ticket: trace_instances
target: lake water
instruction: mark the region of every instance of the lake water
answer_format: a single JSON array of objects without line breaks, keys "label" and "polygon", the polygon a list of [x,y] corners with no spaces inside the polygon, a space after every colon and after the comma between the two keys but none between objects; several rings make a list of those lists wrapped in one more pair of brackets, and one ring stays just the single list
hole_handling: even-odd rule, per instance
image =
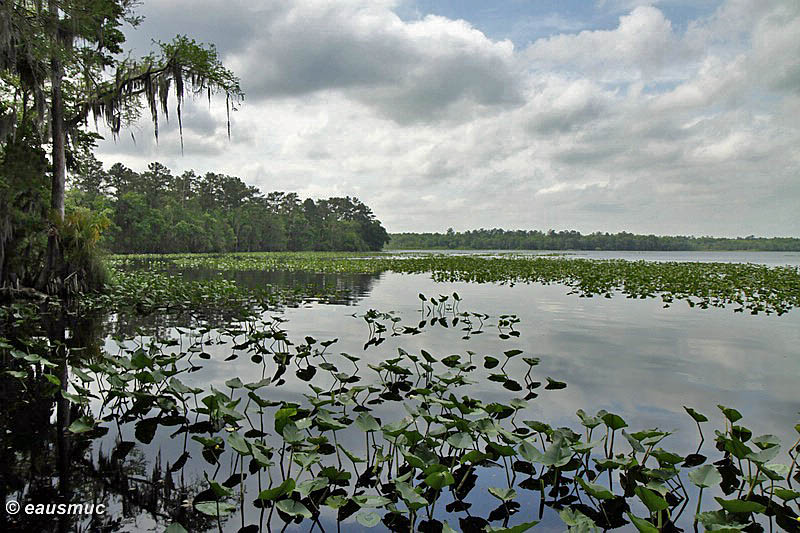
[{"label": "lake water", "polygon": [[[487,354],[503,359],[502,351],[519,348],[525,356],[540,358],[531,377],[544,383],[548,377],[568,384],[564,390],[543,391],[531,401],[522,418],[579,429],[578,408],[592,414],[601,409],[621,415],[632,429],[658,428],[676,432],[665,441],[665,448],[684,454],[693,453],[697,444],[697,428],[682,406],[692,407],[711,418],[704,428],[707,446],[712,442],[714,429],[724,429],[718,404],[736,407],[755,434],[774,434],[784,442],[796,439],[793,427],[800,419],[800,309],[781,315],[734,313],[731,308],[692,308],[679,300],[666,309],[660,299],[631,299],[624,296],[581,298],[562,285],[518,284],[437,283],[427,274],[400,274],[387,271],[377,275],[317,274],[298,272],[224,272],[194,270],[181,273],[189,279],[229,276],[240,284],[254,289],[264,285],[338,287],[350,295],[325,303],[312,302],[279,311],[290,338],[338,339],[329,352],[359,355],[361,367],[397,356],[399,348],[416,355],[425,349],[437,358],[474,351],[478,377],[489,375],[480,363]],[[460,294],[459,310],[492,315],[485,323],[494,325],[500,315],[516,315],[521,321],[513,326],[521,336],[501,339],[493,325],[466,340],[460,327],[425,326],[418,335],[384,335],[385,341],[364,350],[371,333],[362,316],[370,310],[393,313],[406,325],[430,318],[420,308],[419,292],[428,296],[449,295]],[[800,253],[658,252],[591,252],[567,252],[567,257],[661,261],[747,262],[771,265],[800,265]],[[211,360],[201,362],[203,370],[181,377],[185,384],[227,390],[225,381],[237,375],[244,383],[261,379],[261,367],[245,357],[223,362],[231,352],[231,344],[208,345]],[[147,464],[159,453],[163,461],[174,462],[183,450],[183,439],[168,438],[170,432],[161,427],[152,443],[141,448]],[[477,384],[460,388],[458,392],[483,401],[505,402],[516,395],[480,378]],[[275,391],[271,399],[302,402],[309,385],[289,373],[286,385]],[[161,524],[142,512],[120,527],[133,532]],[[479,476],[478,488],[506,485],[504,473],[488,469]],[[562,531],[565,527],[555,512],[547,510],[537,531]],[[510,360],[506,370],[520,382],[528,367],[520,357]],[[192,458],[184,475],[201,478],[208,465]],[[524,505],[511,524],[538,518],[538,510]],[[471,511],[486,515],[498,502],[480,500]],[[319,371],[311,383],[324,389],[332,385],[331,377]],[[161,324],[160,334],[176,333],[175,327],[189,325],[181,320]],[[221,525],[225,531],[237,531],[241,525],[238,514]],[[368,530],[350,518],[339,526],[345,531]],[[98,440],[98,445],[110,450],[118,436],[110,434]],[[362,442],[343,435],[343,443],[355,451],[364,447]],[[321,527],[336,529],[335,516],[323,514]],[[108,352],[115,354],[119,344],[108,335],[103,344]],[[380,405],[374,413],[394,419],[403,417]],[[117,322],[112,329],[130,334],[134,325]],[[210,322],[211,336],[226,324]],[[145,327],[140,341],[149,339],[154,330]],[[679,525],[691,527],[690,510]],[[447,520],[443,504],[435,516]],[[259,511],[249,507],[248,523]],[[252,483],[248,489],[251,499],[258,490]],[[495,254],[499,251],[445,252]],[[135,326],[149,326],[147,317]],[[308,531],[307,521],[297,530]]]},{"label": "lake water", "polygon": [[[286,327],[293,339],[309,335],[319,339],[339,338],[334,350],[359,355],[372,364],[396,356],[398,347],[415,354],[424,348],[438,358],[471,350],[479,356],[498,355],[513,347],[542,360],[533,374],[541,381],[548,377],[568,383],[567,389],[545,393],[531,402],[526,416],[558,426],[578,427],[576,409],[592,413],[602,409],[621,415],[633,429],[657,428],[676,431],[667,441],[671,448],[689,454],[698,441],[696,425],[682,407],[690,406],[713,419],[706,431],[707,441],[714,429],[724,429],[717,404],[736,407],[755,434],[776,434],[784,442],[794,438],[793,427],[800,419],[800,311],[794,310],[782,316],[733,313],[731,308],[694,309],[680,301],[665,309],[660,299],[630,299],[623,296],[580,298],[561,285],[519,284],[436,283],[427,274],[399,274],[388,271],[376,276],[282,273],[238,272],[226,274],[251,287],[292,277],[303,284],[334,285],[352,288],[352,298],[337,305],[310,304],[285,310]],[[417,293],[433,296],[457,292],[462,300],[460,309],[492,315],[515,314],[520,318],[520,338],[502,341],[490,333],[463,340],[459,330],[434,328],[415,336],[390,337],[378,347],[361,353],[368,331],[362,319],[353,318],[370,310],[393,311],[405,321],[415,322],[421,318]],[[659,261],[747,262],[770,265],[800,265],[800,253],[724,252],[590,252],[570,252],[565,257]],[[203,375],[218,387],[232,374],[256,380],[251,363],[242,361],[220,368],[218,376]],[[484,401],[505,401],[511,396],[488,381],[469,388],[469,394]],[[539,528],[561,531],[564,525],[552,514]],[[282,391],[300,395],[308,386],[300,381]],[[446,251],[450,254],[497,254],[501,251]],[[525,372],[523,361],[513,361],[511,374]],[[490,487],[494,480],[488,475],[480,481]],[[193,272],[191,276],[208,276],[209,272]],[[347,528],[361,528],[351,520]]]}]

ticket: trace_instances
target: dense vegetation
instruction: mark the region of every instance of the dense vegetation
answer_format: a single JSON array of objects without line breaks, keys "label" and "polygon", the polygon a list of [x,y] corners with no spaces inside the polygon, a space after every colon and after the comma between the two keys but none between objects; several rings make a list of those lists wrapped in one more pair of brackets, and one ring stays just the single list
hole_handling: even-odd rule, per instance
[{"label": "dense vegetation", "polygon": [[398,233],[390,235],[391,240],[387,248],[397,250],[452,249],[501,250],[624,250],[647,251],[736,251],[741,250],[764,251],[800,251],[800,238],[763,238],[751,236],[735,238],[643,235],[624,232],[613,234],[597,232],[585,235],[575,231],[557,231],[483,229],[454,232],[451,227],[446,233]]},{"label": "dense vegetation", "polygon": [[[660,298],[666,307],[677,301],[686,301],[689,306],[701,308],[733,306],[734,312],[767,313],[783,314],[800,305],[800,267],[792,266],[771,267],[757,264],[596,260],[556,257],[532,257],[507,254],[502,257],[460,256],[439,254],[381,255],[363,255],[335,253],[244,253],[240,254],[179,254],[163,256],[133,255],[112,257],[109,262],[114,272],[115,285],[111,294],[101,297],[111,302],[141,305],[144,299],[157,308],[179,301],[208,302],[221,299],[247,300],[254,296],[246,291],[229,287],[226,279],[217,279],[189,288],[191,284],[170,273],[177,271],[258,271],[378,274],[387,271],[402,273],[430,273],[434,281],[443,282],[563,284],[582,297],[601,296],[611,298],[615,292],[630,298]],[[206,283],[219,283],[217,289],[210,289]],[[258,301],[265,295],[255,295]]]},{"label": "dense vegetation", "polygon": [[388,240],[387,232],[368,207],[356,198],[338,197],[316,200],[309,199],[301,200],[296,193],[271,192],[265,195],[255,187],[249,186],[238,177],[208,172],[199,177],[193,170],[176,175],[160,163],[151,163],[146,172],[138,173],[118,163],[106,171],[98,161],[90,157],[84,161],[72,180],[72,188],[68,194],[68,204],[106,215],[111,223],[105,234],[105,247],[117,253],[143,253],[314,250],[364,251],[381,249]]},{"label": "dense vegetation", "polygon": [[181,107],[185,95],[201,94],[211,100],[213,93],[224,94],[228,111],[243,97],[237,77],[220,62],[215,48],[180,35],[168,42],[155,42],[157,51],[140,58],[124,53],[125,25],[135,27],[141,19],[133,12],[138,3],[131,0],[52,0],[44,1],[15,0],[0,2],[0,198],[0,285],[11,285],[9,291],[17,291],[20,283],[53,294],[67,295],[102,286],[105,278],[96,254],[100,235],[107,223],[99,211],[85,210],[66,212],[65,189],[67,172],[76,168],[90,154],[99,135],[85,130],[90,118],[104,123],[114,136],[147,111],[157,138],[159,116],[166,118],[170,97],[174,98],[179,126],[182,132]]}]

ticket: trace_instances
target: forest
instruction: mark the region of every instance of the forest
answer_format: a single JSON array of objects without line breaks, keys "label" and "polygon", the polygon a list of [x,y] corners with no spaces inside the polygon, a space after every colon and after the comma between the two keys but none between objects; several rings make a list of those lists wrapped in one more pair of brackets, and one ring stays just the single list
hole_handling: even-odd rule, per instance
[{"label": "forest", "polygon": [[89,156],[71,180],[71,186],[67,193],[67,208],[102,214],[104,228],[103,247],[115,253],[149,253],[259,251],[361,251],[380,250],[388,240],[388,234],[369,207],[356,198],[301,199],[295,192],[272,192],[264,194],[238,177],[210,172],[200,175],[191,170],[175,175],[165,166],[156,162],[149,165],[146,171],[138,173],[118,163],[105,170],[99,161]]},{"label": "forest", "polygon": [[800,239],[785,237],[768,238],[751,236],[737,238],[680,236],[662,236],[635,234],[623,231],[615,234],[596,232],[584,235],[577,231],[558,231],[482,229],[457,232],[450,228],[444,233],[400,233],[390,234],[391,240],[387,248],[398,250],[436,249],[511,250],[609,250],[644,251],[800,251]]}]

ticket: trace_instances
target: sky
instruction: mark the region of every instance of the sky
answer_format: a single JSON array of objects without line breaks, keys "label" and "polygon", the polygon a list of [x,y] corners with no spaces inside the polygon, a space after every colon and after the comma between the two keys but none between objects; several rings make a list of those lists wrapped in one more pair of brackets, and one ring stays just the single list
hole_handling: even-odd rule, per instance
[{"label": "sky", "polygon": [[119,161],[139,172],[157,160],[177,173],[189,169],[235,175],[265,191],[295,191],[302,197],[356,196],[370,207],[389,232],[461,230],[487,228],[596,231],[691,235],[800,237],[800,3],[796,0],[307,0],[149,0],[138,9],[145,21],[126,33],[133,56],[149,53],[154,39],[168,40],[180,33],[216,45],[223,62],[237,74],[246,96],[232,116],[231,139],[226,134],[224,97],[209,105],[204,96],[185,103],[183,154],[175,121],[161,125],[157,143],[150,122],[144,119],[113,140],[100,141],[97,155],[107,166]]}]

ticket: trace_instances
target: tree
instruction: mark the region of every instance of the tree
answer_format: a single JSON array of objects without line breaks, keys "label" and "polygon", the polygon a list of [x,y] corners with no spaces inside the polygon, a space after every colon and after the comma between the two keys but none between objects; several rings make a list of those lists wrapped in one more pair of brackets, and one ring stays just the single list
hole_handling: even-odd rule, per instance
[{"label": "tree", "polygon": [[167,118],[170,95],[176,99],[177,119],[183,145],[181,108],[186,93],[203,94],[224,93],[228,110],[243,96],[237,78],[221,64],[214,46],[205,46],[185,36],[179,36],[169,43],[158,42],[158,51],[140,59],[119,59],[125,38],[121,28],[126,22],[135,27],[140,20],[132,11],[136,0],[49,0],[45,3],[40,0],[4,0],[0,5],[0,75],[13,94],[13,103],[0,121],[0,142],[20,128],[32,124],[40,134],[35,144],[51,146],[51,187],[47,255],[36,285],[56,291],[65,274],[59,232],[63,229],[65,210],[64,203],[67,166],[80,149],[93,145],[98,136],[84,131],[90,117],[105,122],[114,136],[139,117],[143,108],[147,108],[154,127],[154,135],[158,138],[159,115]]}]

